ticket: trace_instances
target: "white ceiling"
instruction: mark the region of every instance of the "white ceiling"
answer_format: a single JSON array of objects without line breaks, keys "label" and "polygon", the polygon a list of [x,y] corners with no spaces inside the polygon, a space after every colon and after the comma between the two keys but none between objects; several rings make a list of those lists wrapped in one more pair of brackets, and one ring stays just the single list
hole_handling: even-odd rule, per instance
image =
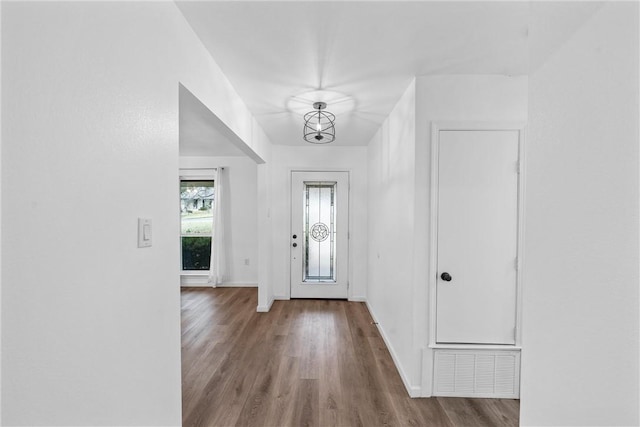
[{"label": "white ceiling", "polygon": [[[529,43],[530,3],[522,1],[508,2],[436,2],[432,1],[392,2],[308,1],[303,2],[243,1],[177,1],[177,5],[274,144],[307,145],[302,139],[302,116],[316,100],[327,101],[327,110],[336,114],[336,140],[332,145],[366,145],[404,92],[414,76],[434,74],[482,74],[525,75],[529,69]],[[532,57],[532,62],[539,63],[595,9],[594,5],[554,17],[545,27],[545,35]],[[547,5],[544,12],[553,18],[556,8]]]}]

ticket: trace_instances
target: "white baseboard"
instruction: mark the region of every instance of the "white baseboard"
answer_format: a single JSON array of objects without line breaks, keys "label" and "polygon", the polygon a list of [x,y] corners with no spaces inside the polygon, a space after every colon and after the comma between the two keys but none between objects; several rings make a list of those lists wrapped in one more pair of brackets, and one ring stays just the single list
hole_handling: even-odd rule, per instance
[{"label": "white baseboard", "polygon": [[208,275],[180,275],[180,287],[206,287],[210,288],[215,287],[210,284],[208,280]]},{"label": "white baseboard", "polygon": [[[366,297],[360,296],[353,296],[348,298],[348,301],[357,302],[366,302]],[[292,299],[288,296],[277,295],[273,297],[276,300],[289,300]]]},{"label": "white baseboard", "polygon": [[209,281],[208,275],[190,275],[180,275],[180,287],[206,287],[210,288],[221,287],[258,287],[257,283],[245,282],[225,282],[221,284],[216,285],[212,285]]},{"label": "white baseboard", "polygon": [[216,286],[221,287],[258,287],[258,283],[235,282],[225,282]]},{"label": "white baseboard", "polygon": [[257,312],[269,312],[273,304],[275,299],[273,298],[271,298],[267,303],[266,305],[262,306],[258,305],[257,308]]},{"label": "white baseboard", "polygon": [[421,397],[422,393],[420,386],[412,386],[405,372],[389,339],[382,326],[379,322],[374,312],[366,300],[365,302],[367,307],[380,333],[383,340],[391,355],[393,361],[407,391],[410,397],[414,398]]}]

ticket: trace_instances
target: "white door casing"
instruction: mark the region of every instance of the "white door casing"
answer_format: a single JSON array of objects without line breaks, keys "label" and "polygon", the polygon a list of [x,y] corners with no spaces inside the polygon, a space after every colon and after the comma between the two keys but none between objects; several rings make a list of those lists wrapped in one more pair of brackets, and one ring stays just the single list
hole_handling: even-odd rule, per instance
[{"label": "white door casing", "polygon": [[[521,131],[512,129],[485,129],[441,130],[435,135],[437,170],[435,176],[437,189],[435,197],[436,211],[435,298],[435,343],[516,345],[517,316],[519,201],[519,160]],[[442,280],[442,273],[449,273],[451,281]]]},{"label": "white door casing", "polygon": [[291,223],[289,240],[290,248],[290,282],[291,298],[305,298],[348,299],[348,246],[349,172],[291,171]]}]

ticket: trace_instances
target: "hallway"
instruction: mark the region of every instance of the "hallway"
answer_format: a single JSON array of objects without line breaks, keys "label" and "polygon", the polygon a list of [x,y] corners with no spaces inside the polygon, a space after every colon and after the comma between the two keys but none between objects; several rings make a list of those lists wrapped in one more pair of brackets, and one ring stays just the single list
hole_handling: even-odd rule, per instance
[{"label": "hallway", "polygon": [[413,399],[409,397],[383,341],[375,327],[364,303],[330,300],[305,300],[275,301],[270,313],[256,313],[257,293],[255,288],[182,288],[182,348],[183,426],[376,426],[380,425],[453,426],[518,426],[519,400],[445,398]]}]

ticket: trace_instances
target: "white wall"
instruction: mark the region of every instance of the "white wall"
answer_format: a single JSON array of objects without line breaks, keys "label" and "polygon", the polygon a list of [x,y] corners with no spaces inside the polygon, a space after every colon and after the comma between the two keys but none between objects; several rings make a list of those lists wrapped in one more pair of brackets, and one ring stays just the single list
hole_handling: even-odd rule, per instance
[{"label": "white wall", "polygon": [[[180,157],[180,169],[196,169],[224,167],[226,180],[225,185],[225,202],[223,207],[225,222],[225,244],[227,248],[227,272],[222,286],[257,286],[258,281],[257,218],[258,211],[257,206],[258,199],[257,192],[257,165],[253,160],[247,157]],[[249,259],[249,265],[245,265],[245,259]]]},{"label": "white wall", "polygon": [[[400,100],[368,145],[369,189],[368,199],[369,219],[369,235],[367,303],[385,339],[403,380],[408,388],[416,388],[419,377],[418,353],[415,349],[412,342],[415,325],[413,317],[413,269],[414,215],[416,122],[415,109],[415,83],[413,80]],[[416,395],[417,391],[413,390],[411,395]]]},{"label": "white wall", "polygon": [[[639,425],[638,364],[638,285],[639,281],[638,222],[639,174],[638,127],[638,4],[634,2],[606,2],[603,7],[530,77],[529,128],[527,146],[526,253],[524,269],[524,293],[521,414],[521,425]],[[533,27],[530,35],[537,38],[539,28]]]},{"label": "white wall", "polygon": [[[526,76],[476,75],[418,76],[416,83],[417,100],[416,157],[417,163],[425,166],[416,168],[416,219],[415,234],[416,238],[414,279],[420,292],[427,292],[426,275],[437,273],[427,268],[429,256],[428,250],[430,213],[431,159],[431,131],[434,122],[505,122],[525,124],[527,119],[528,80]],[[427,305],[420,306],[415,323],[426,327],[416,329],[414,341],[426,345],[429,338],[429,317],[428,294],[418,293],[415,300],[420,302],[425,301]],[[432,351],[427,349],[423,353],[422,372],[422,395],[427,396],[431,395],[432,373]]]},{"label": "white wall", "polygon": [[272,277],[274,297],[278,299],[288,299],[290,294],[290,206],[291,170],[344,170],[350,172],[350,219],[349,299],[363,300],[366,296],[367,269],[366,264],[367,242],[367,176],[366,147],[343,147],[319,146],[297,147],[273,145],[271,168],[271,221],[273,233]]},{"label": "white wall", "polygon": [[439,75],[418,77],[416,81],[418,117],[418,140],[429,138],[431,134],[431,124],[435,121],[459,121],[492,122],[508,121],[525,123],[527,119],[527,97],[528,85],[526,76],[513,77],[498,75]]},{"label": "white wall", "polygon": [[414,396],[430,396],[432,353],[428,348],[429,330],[429,307],[427,281],[429,270],[429,224],[431,127],[433,122],[451,121],[498,122],[525,122],[527,115],[527,78],[485,75],[419,76],[409,87],[379,131],[369,144],[369,212],[368,303],[390,348],[408,390]]},{"label": "white wall", "polygon": [[[174,4],[170,2],[90,2],[46,3],[2,2],[2,350],[2,422],[6,425],[181,425],[179,257],[177,203],[178,184],[178,85],[180,81],[258,152],[268,146],[268,141]],[[142,249],[136,247],[137,217],[153,219],[153,247]]]},{"label": "white wall", "polygon": [[[2,267],[2,227],[0,226],[0,362],[2,359],[2,340],[1,338],[2,324],[1,320],[3,316],[2,311],[2,276],[3,278]],[[3,129],[2,124],[2,106],[0,101],[0,225],[2,223],[2,179],[1,181],[2,173],[2,143],[3,139],[1,129]],[[1,391],[2,387],[2,363],[0,363],[0,425],[2,425],[2,395]],[[2,15],[2,8],[3,10],[2,2],[0,2],[0,59],[2,56],[2,33],[1,29]],[[2,68],[0,65],[0,100],[2,99]]]},{"label": "white wall", "polygon": [[272,283],[273,271],[273,238],[271,216],[271,181],[270,177],[271,173],[271,160],[269,157],[264,164],[257,165],[257,186],[258,198],[257,202],[258,228],[258,303],[257,311],[261,312],[268,312],[274,300],[274,291]]}]

